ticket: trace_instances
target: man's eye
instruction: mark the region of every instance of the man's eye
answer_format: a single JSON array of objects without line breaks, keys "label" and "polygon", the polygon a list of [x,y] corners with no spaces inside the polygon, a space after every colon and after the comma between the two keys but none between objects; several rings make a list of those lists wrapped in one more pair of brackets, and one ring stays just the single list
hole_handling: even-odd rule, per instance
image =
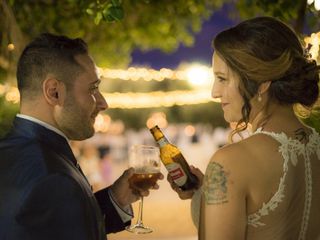
[{"label": "man's eye", "polygon": [[92,93],[96,93],[99,89],[99,87],[97,86],[93,86],[95,87],[90,88],[90,90]]}]

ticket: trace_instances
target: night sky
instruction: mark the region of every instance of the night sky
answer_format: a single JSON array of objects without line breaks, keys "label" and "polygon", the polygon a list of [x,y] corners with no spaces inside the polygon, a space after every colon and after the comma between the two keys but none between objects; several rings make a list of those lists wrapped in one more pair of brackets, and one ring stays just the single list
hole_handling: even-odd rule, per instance
[{"label": "night sky", "polygon": [[211,45],[212,40],[215,35],[226,28],[230,27],[237,23],[236,20],[232,19],[228,16],[228,12],[232,10],[233,6],[229,5],[224,5],[221,9],[215,12],[211,17],[211,18],[204,22],[201,31],[195,35],[195,42],[193,47],[186,47],[180,44],[179,48],[174,52],[170,54],[163,53],[159,50],[154,50],[146,52],[143,52],[139,50],[135,50],[132,54],[132,61],[131,66],[148,66],[154,69],[167,68],[176,69],[181,62],[189,62],[187,63],[196,62],[201,63],[207,65],[211,65],[212,52],[213,52]]}]

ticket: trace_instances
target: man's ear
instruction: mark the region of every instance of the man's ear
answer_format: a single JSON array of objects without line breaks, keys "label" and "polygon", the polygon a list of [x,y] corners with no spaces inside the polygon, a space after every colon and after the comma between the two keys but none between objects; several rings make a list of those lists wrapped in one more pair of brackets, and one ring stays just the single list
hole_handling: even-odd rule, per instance
[{"label": "man's ear", "polygon": [[65,85],[60,81],[55,78],[51,77],[53,78],[49,78],[45,79],[42,85],[44,98],[45,98],[48,103],[49,104],[54,106],[57,105],[62,105],[64,101]]},{"label": "man's ear", "polygon": [[264,82],[260,84],[258,89],[258,93],[263,94],[269,89],[271,82],[272,81],[267,81],[265,82]]}]

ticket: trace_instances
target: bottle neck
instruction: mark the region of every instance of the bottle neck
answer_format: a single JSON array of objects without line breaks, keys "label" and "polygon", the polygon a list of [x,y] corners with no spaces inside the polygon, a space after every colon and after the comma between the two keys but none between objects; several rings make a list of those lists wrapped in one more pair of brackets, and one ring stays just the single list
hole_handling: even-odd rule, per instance
[{"label": "bottle neck", "polygon": [[163,136],[163,137],[158,140],[157,141],[158,144],[160,148],[164,147],[165,145],[169,144],[169,142],[166,138],[166,137]]}]

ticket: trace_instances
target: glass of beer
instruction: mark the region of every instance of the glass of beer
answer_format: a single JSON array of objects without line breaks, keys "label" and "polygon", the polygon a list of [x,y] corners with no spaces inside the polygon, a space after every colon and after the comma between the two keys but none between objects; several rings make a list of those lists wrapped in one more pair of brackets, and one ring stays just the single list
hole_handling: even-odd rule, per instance
[{"label": "glass of beer", "polygon": [[[144,145],[133,145],[129,151],[129,166],[134,168],[135,171],[133,176],[129,179],[130,187],[134,190],[147,190],[153,187],[156,183],[160,176],[160,161],[159,150],[157,147]],[[136,224],[127,227],[126,230],[133,233],[142,234],[150,233],[153,231],[151,228],[144,226],[143,221],[143,198],[142,196],[139,206],[139,211],[138,218]]]}]

